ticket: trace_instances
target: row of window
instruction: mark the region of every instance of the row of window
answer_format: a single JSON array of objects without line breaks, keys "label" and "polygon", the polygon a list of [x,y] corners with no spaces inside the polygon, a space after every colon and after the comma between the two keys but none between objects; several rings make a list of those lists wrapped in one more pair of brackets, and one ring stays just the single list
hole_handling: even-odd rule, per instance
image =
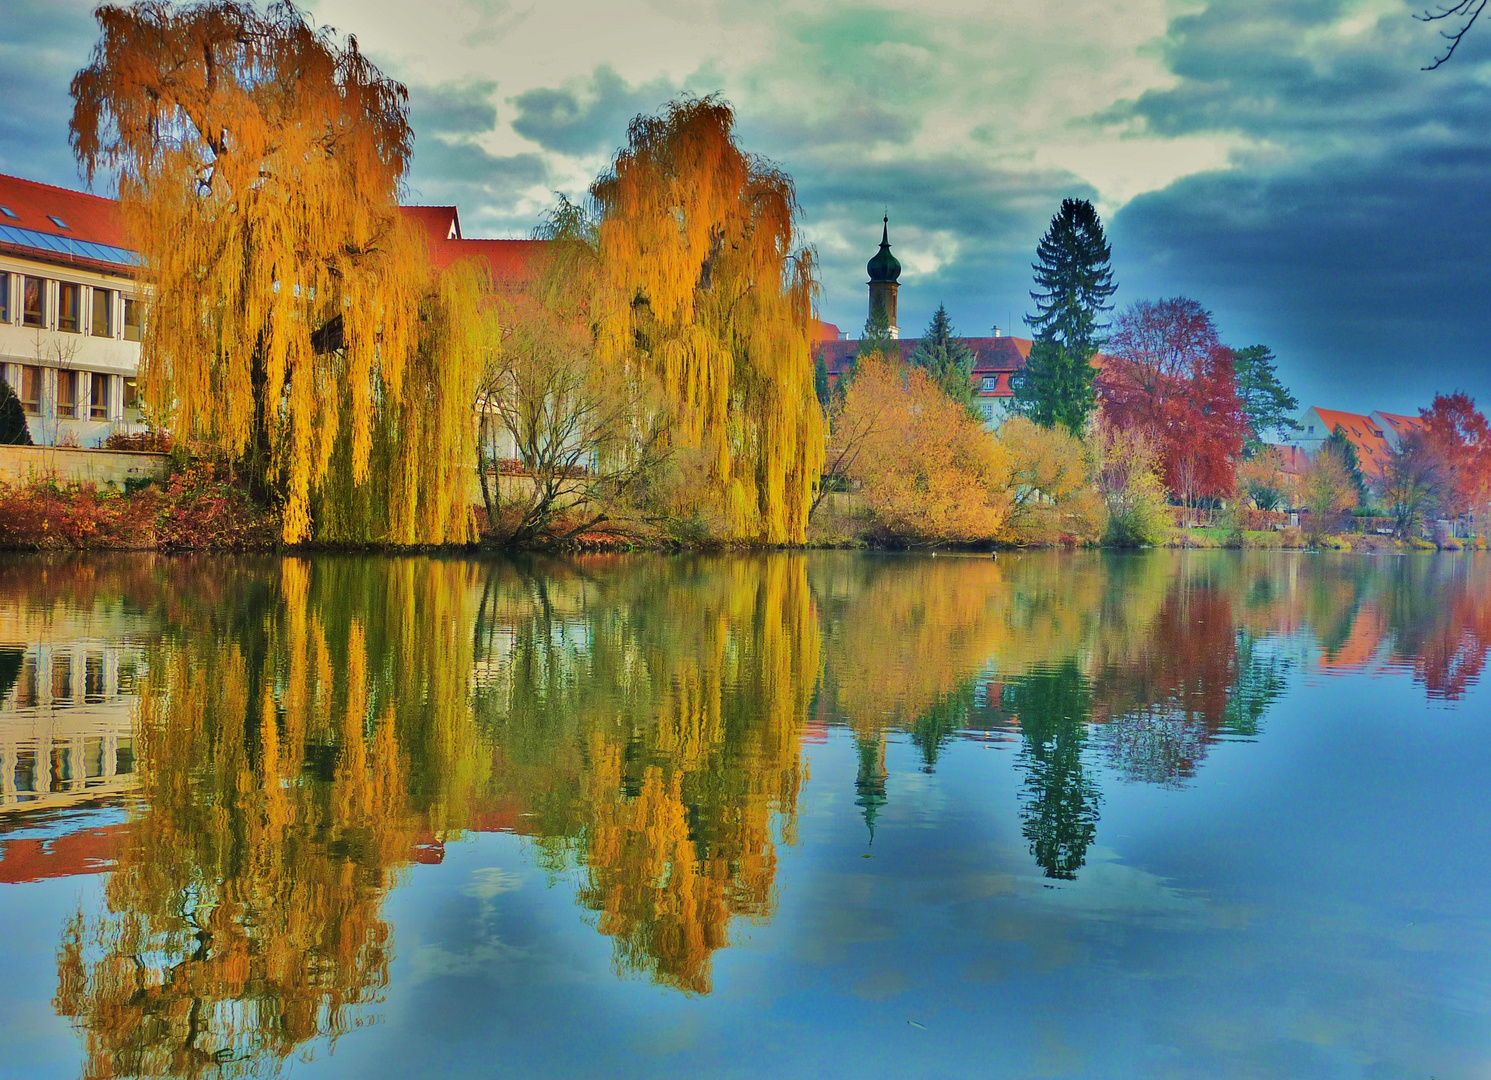
[{"label": "row of window", "polygon": [[[78,334],[87,333],[94,337],[113,338],[121,336],[128,341],[140,341],[142,306],[138,300],[124,295],[120,304],[117,290],[91,287],[29,275],[0,272],[0,323],[11,324],[19,320],[21,326]],[[85,304],[89,317],[85,323]]]},{"label": "row of window", "polygon": [[[133,662],[121,663],[113,680],[109,679],[104,656],[95,654],[82,657],[81,672],[76,669],[74,656],[60,655],[52,657],[49,672],[41,667],[36,656],[26,655],[16,679],[14,703],[16,707],[32,707],[43,703],[43,688],[50,682],[50,695],[45,699],[54,704],[66,703],[77,704],[102,702],[114,695],[128,695],[135,692],[138,670]],[[78,685],[77,675],[81,675],[81,685]]]},{"label": "row of window", "polygon": [[[110,375],[105,373],[69,370],[56,370],[55,414],[62,418],[109,420]],[[20,373],[14,389],[26,414],[38,415],[42,412],[44,368],[33,365],[17,365]],[[137,380],[132,376],[124,376],[122,408],[127,412],[139,408]]]}]

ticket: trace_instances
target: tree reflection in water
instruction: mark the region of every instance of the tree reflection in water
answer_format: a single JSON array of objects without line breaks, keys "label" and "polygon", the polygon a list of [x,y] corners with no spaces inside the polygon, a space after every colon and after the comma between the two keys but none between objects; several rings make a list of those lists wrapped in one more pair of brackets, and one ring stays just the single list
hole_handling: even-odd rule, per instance
[{"label": "tree reflection in water", "polygon": [[778,848],[795,843],[805,727],[847,726],[859,753],[853,799],[873,838],[896,791],[886,745],[909,740],[931,772],[954,740],[1002,731],[1018,743],[1018,817],[1035,863],[1053,879],[1079,876],[1098,832],[1105,772],[1131,782],[1183,786],[1218,740],[1258,737],[1297,663],[1328,671],[1374,665],[1410,670],[1431,696],[1457,697],[1480,675],[1491,641],[1491,574],[1479,559],[1352,561],[1224,554],[1133,557],[880,558],[846,554],[501,561],[421,559],[105,560],[0,565],[0,617],[41,625],[59,603],[130,612],[137,636],[152,639],[135,722],[141,796],[102,910],[77,913],[59,949],[56,1006],[85,1035],[88,1077],[267,1073],[377,1017],[394,945],[381,900],[414,858],[429,860],[466,830],[501,828],[522,834],[542,867],[578,874],[577,903],[612,944],[615,968],[694,995],[712,991],[712,954],[776,911]]}]

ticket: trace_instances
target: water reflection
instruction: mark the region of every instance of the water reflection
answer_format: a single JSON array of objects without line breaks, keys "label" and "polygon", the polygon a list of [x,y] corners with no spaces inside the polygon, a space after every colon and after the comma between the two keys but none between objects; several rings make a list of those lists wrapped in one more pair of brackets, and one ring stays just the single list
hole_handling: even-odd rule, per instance
[{"label": "water reflection", "polygon": [[[1033,863],[1050,879],[1079,879],[1100,831],[1106,781],[1185,787],[1220,740],[1266,738],[1270,707],[1302,673],[1409,669],[1431,699],[1455,699],[1478,678],[1491,645],[1491,576],[1478,558],[1368,560],[1224,554],[907,559],[844,554],[489,562],[425,559],[15,561],[0,568],[0,813],[44,795],[133,796],[103,908],[76,911],[59,948],[55,1006],[84,1036],[87,1077],[266,1074],[378,1018],[396,943],[383,901],[411,864],[437,862],[468,830],[516,832],[551,878],[574,874],[580,914],[610,941],[615,971],[696,995],[712,992],[714,954],[777,911],[780,849],[796,843],[808,744],[829,725],[849,728],[858,757],[851,799],[872,844],[894,801],[886,746],[908,740],[932,773],[956,739],[1008,739],[1020,778],[1016,815]],[[43,786],[37,718],[45,715],[51,768]],[[102,718],[64,732],[69,713]]]}]

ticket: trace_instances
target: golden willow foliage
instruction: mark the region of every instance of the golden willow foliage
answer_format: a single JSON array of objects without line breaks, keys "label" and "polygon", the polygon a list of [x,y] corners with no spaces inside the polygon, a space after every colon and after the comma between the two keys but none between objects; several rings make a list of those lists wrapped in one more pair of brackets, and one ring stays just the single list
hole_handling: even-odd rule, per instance
[{"label": "golden willow foliage", "polygon": [[769,918],[775,910],[776,834],[794,843],[797,799],[805,774],[799,739],[820,666],[818,623],[800,556],[615,565],[600,561],[575,573],[558,564],[534,574],[503,573],[488,581],[479,638],[493,647],[479,663],[478,717],[499,732],[501,801],[527,815],[518,818],[556,869],[573,859],[584,869],[578,900],[597,915],[597,929],[615,939],[615,966],[692,994],[710,992],[712,953],[728,944],[733,920]]},{"label": "golden willow foliage", "polygon": [[620,375],[637,364],[660,377],[673,415],[676,454],[697,457],[708,479],[704,509],[722,516],[726,536],[775,543],[802,543],[813,490],[823,463],[822,420],[813,389],[814,262],[811,251],[798,245],[795,192],[790,177],[765,160],[743,153],[734,138],[732,108],[714,97],[674,101],[658,116],[638,116],[629,127],[628,144],[590,190],[599,216],[598,242],[608,299],[599,328],[599,359]]},{"label": "golden willow foliage", "polygon": [[382,999],[394,945],[380,903],[420,838],[470,818],[470,790],[484,779],[470,722],[470,566],[420,560],[365,566],[284,560],[278,572],[231,573],[233,594],[246,616],[235,635],[215,630],[211,605],[175,613],[181,622],[150,649],[136,723],[141,802],[131,813],[130,842],[107,886],[105,913],[71,920],[59,951],[56,1008],[86,1034],[85,1076],[258,1077],[368,1021],[362,1007]]},{"label": "golden willow foliage", "polygon": [[[421,335],[421,303],[451,302],[449,285],[432,292],[422,240],[403,220],[395,203],[411,150],[406,91],[362,57],[355,41],[311,28],[293,4],[274,4],[266,12],[229,0],[178,7],[156,2],[97,9],[102,34],[89,66],[74,77],[71,142],[90,179],[99,167],[118,168],[121,216],[152,288],[142,354],[142,388],[150,411],[190,445],[248,460],[255,481],[268,484],[284,502],[284,539],[292,543],[312,536],[311,499],[340,455],[353,487],[364,484],[373,460],[392,471],[389,496],[401,497],[428,480],[447,482],[420,494],[426,508],[394,511],[386,534],[364,538],[436,542],[468,537],[467,483],[449,481],[444,461],[470,458],[470,404],[477,366],[456,335]],[[432,403],[448,401],[463,407],[427,412]]]}]

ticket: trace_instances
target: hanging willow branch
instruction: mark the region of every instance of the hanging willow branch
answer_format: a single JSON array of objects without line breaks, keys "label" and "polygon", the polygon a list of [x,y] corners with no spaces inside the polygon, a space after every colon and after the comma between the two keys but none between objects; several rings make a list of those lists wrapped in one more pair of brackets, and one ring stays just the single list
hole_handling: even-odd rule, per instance
[{"label": "hanging willow branch", "polygon": [[[292,3],[278,3],[264,11],[229,0],[179,7],[157,2],[97,9],[102,34],[89,66],[74,76],[71,143],[90,180],[99,167],[118,168],[122,218],[153,288],[142,352],[142,388],[148,404],[186,442],[245,461],[255,479],[283,503],[284,540],[295,543],[312,535],[311,501],[338,454],[345,454],[354,486],[363,485],[375,455],[391,467],[427,468],[431,453],[459,452],[460,433],[447,430],[439,450],[373,452],[379,432],[398,441],[406,433],[384,414],[403,412],[406,389],[420,399],[470,399],[465,389],[444,387],[438,359],[419,356],[421,302],[433,289],[422,241],[400,217],[396,199],[412,152],[406,90],[364,59],[353,37],[341,43],[330,30],[312,28]],[[462,482],[441,495],[450,506],[423,517],[433,534],[399,521],[386,538],[436,543],[451,538],[448,520],[466,493]],[[456,412],[447,418],[421,417],[422,424],[470,425],[470,417]]]},{"label": "hanging willow branch", "polygon": [[598,215],[599,254],[609,300],[599,323],[598,361],[619,370],[638,362],[659,379],[674,416],[673,445],[697,449],[707,462],[711,508],[723,515],[729,535],[773,543],[801,543],[824,454],[821,412],[815,399],[810,351],[816,294],[813,254],[800,245],[796,229],[797,204],[791,178],[769,162],[743,153],[734,139],[732,109],[714,97],[674,101],[660,115],[637,117],[629,127],[628,144],[590,190]]}]

